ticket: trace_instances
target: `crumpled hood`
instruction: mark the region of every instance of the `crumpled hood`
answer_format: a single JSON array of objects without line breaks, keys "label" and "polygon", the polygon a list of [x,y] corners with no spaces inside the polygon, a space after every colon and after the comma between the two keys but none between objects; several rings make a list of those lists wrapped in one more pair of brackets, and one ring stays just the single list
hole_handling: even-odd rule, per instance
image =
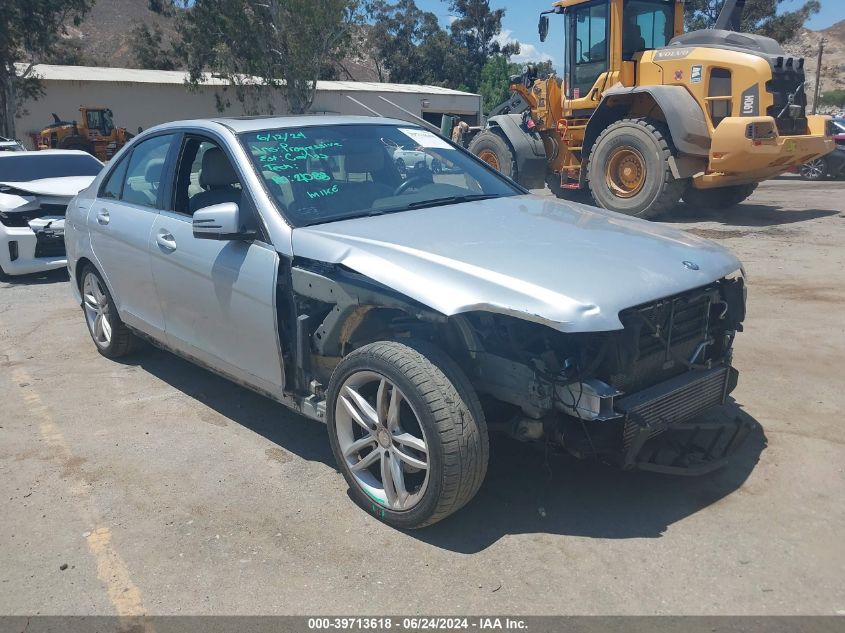
[{"label": "crumpled hood", "polygon": [[21,212],[36,209],[42,204],[50,204],[61,205],[66,204],[81,191],[87,188],[97,176],[73,176],[42,179],[22,182],[0,182],[0,211],[13,212]]},{"label": "crumpled hood", "polygon": [[343,265],[446,315],[478,310],[514,315],[568,332],[621,329],[619,311],[712,282],[741,268],[738,259],[721,246],[677,229],[578,204],[524,195],[342,221],[292,230],[293,255]]}]

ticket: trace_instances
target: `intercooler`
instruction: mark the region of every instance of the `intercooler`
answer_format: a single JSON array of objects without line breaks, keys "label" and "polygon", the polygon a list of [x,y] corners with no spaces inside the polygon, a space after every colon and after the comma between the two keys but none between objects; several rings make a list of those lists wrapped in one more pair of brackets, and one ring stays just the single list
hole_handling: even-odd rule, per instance
[{"label": "intercooler", "polygon": [[720,366],[712,369],[700,371],[691,371],[642,391],[620,399],[616,401],[616,409],[626,415],[623,430],[623,445],[627,451],[636,440],[642,442],[663,432],[672,426],[689,420],[709,409],[724,403],[729,379],[729,367]]}]

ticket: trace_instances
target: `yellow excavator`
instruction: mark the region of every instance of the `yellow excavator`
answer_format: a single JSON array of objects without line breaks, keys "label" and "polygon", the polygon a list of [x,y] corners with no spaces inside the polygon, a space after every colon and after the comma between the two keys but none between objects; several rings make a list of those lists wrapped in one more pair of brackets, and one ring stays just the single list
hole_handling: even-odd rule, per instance
[{"label": "yellow excavator", "polygon": [[738,31],[745,0],[726,0],[714,28],[684,33],[684,0],[560,0],[539,17],[540,40],[544,42],[549,30],[549,14],[562,15],[566,36],[566,69],[562,84],[555,75],[540,78],[530,65],[522,74],[511,78],[512,97],[493,111],[484,128],[472,138],[468,149],[481,159],[528,188],[542,188],[546,182],[557,195],[587,187],[598,205],[611,210],[648,219],[671,210],[682,198],[691,205],[725,208],[743,202],[760,182],[834,150],[830,117],[806,115],[804,59],[790,57],[774,39]]}]

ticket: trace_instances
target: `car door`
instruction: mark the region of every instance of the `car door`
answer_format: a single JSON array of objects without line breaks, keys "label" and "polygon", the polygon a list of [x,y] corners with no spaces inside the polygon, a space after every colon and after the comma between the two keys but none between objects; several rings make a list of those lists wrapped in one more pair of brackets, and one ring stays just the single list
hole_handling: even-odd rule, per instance
[{"label": "car door", "polygon": [[183,138],[174,175],[173,195],[167,206],[154,221],[150,250],[154,281],[164,314],[166,337],[169,345],[227,374],[280,396],[283,385],[283,373],[276,317],[275,294],[279,256],[268,240],[261,238],[250,241],[219,241],[194,238],[192,228],[192,213],[199,208],[222,202],[238,202],[243,215],[255,214],[249,193],[241,189],[241,181],[222,142],[187,133]]},{"label": "car door", "polygon": [[164,318],[154,286],[149,253],[152,230],[162,202],[162,174],[176,137],[174,134],[162,134],[145,139],[136,145],[129,154],[119,161],[105,179],[89,212],[87,220],[92,242],[92,248],[100,270],[109,286],[122,319],[128,324],[157,338],[164,338]]}]

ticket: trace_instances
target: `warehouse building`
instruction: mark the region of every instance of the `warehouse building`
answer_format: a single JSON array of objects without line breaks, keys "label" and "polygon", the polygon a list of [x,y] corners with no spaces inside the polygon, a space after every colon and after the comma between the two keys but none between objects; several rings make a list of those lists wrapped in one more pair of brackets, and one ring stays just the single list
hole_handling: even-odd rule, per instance
[{"label": "warehouse building", "polygon": [[[111,108],[115,124],[132,132],[173,120],[222,116],[240,116],[246,113],[232,92],[224,93],[227,81],[213,77],[197,88],[189,88],[185,83],[186,74],[180,71],[161,71],[115,68],[37,65],[34,72],[42,79],[45,93],[40,99],[27,102],[25,106],[26,113],[17,120],[17,137],[31,146],[32,136],[53,121],[53,113],[63,120],[78,119],[80,106]],[[456,115],[471,125],[479,125],[481,117],[481,96],[435,86],[430,86],[344,81],[319,81],[312,112],[316,114],[380,115],[417,122],[417,116],[439,127],[442,114]],[[283,100],[278,98],[273,107],[275,114],[283,114],[287,111]],[[219,96],[232,103],[221,113],[217,107]]]}]

